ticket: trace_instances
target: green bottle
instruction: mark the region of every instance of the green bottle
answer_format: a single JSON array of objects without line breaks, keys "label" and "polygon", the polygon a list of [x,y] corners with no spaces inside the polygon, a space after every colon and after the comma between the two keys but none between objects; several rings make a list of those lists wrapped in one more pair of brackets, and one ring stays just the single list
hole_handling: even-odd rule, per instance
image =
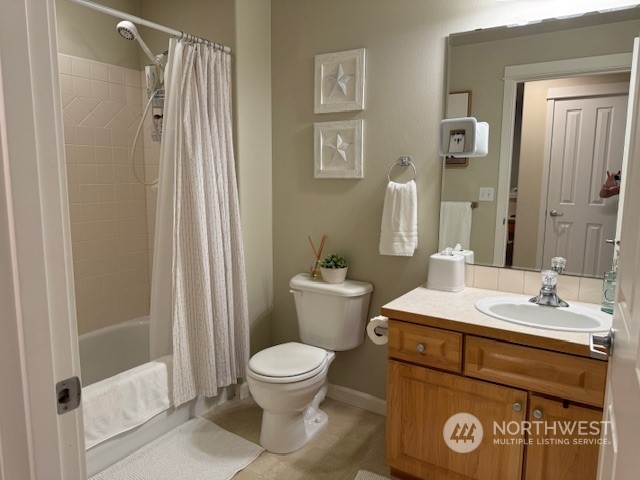
[{"label": "green bottle", "polygon": [[613,263],[611,271],[605,273],[603,283],[601,306],[601,311],[611,314],[613,313],[613,308],[615,303],[617,283],[617,269],[618,259],[616,258]]}]

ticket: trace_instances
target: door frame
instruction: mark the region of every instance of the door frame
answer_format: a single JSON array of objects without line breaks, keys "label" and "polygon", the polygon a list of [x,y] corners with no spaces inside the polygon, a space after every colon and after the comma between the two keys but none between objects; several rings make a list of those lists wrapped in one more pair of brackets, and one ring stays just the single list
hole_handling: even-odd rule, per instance
[{"label": "door frame", "polygon": [[555,111],[555,101],[565,99],[589,98],[600,96],[618,96],[629,95],[630,86],[629,82],[612,82],[614,83],[549,88],[547,96],[547,103],[544,152],[542,178],[548,181],[541,183],[540,200],[540,205],[538,217],[538,234],[536,258],[536,268],[542,268],[544,260],[544,248],[546,240],[547,209],[549,201],[548,197],[551,161],[551,152],[553,136],[553,122]]},{"label": "door frame", "polygon": [[85,478],[83,421],[81,407],[62,415],[57,414],[55,384],[59,381],[80,374],[76,324],[70,230],[57,59],[55,0],[23,0],[4,2],[0,19],[0,214],[0,302],[3,306],[0,327],[0,382],[9,388],[0,405],[0,475],[7,478],[79,480]]},{"label": "door frame", "polygon": [[507,235],[508,201],[515,122],[515,111],[518,83],[530,81],[594,74],[617,73],[631,71],[632,53],[624,53],[519,65],[506,66],[504,72],[503,108],[500,141],[499,167],[496,204],[496,217],[493,261],[492,266],[504,266],[505,260]]}]

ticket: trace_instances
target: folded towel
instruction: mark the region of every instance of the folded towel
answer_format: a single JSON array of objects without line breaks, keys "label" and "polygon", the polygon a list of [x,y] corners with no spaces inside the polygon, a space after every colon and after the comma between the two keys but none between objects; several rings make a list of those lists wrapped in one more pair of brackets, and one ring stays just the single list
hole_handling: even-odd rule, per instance
[{"label": "folded towel", "polygon": [[168,355],[90,385],[83,389],[82,400],[84,417],[85,439],[85,448],[90,448],[120,433],[124,432],[144,423],[171,406],[169,390],[172,360],[172,356]]},{"label": "folded towel", "polygon": [[417,194],[415,180],[404,183],[389,182],[386,191],[382,217],[379,250],[380,255],[405,256],[413,256],[414,252],[418,245],[417,222]]},{"label": "folded towel", "polygon": [[470,238],[472,214],[471,202],[457,202],[446,201],[441,202],[440,217],[439,242],[439,252],[448,247],[454,248],[459,243],[464,250],[470,249]]}]

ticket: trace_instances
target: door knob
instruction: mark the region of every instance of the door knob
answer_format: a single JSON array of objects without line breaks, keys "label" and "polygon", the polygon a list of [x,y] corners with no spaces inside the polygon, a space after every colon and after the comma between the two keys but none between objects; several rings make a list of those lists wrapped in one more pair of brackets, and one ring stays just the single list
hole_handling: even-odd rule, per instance
[{"label": "door knob", "polygon": [[612,329],[604,335],[600,335],[592,333],[590,335],[590,357],[598,359],[605,360],[610,356],[613,347],[614,339],[614,333]]},{"label": "door knob", "polygon": [[551,210],[549,213],[550,216],[553,217],[560,217],[564,215],[564,213],[560,212],[559,212],[556,210]]}]

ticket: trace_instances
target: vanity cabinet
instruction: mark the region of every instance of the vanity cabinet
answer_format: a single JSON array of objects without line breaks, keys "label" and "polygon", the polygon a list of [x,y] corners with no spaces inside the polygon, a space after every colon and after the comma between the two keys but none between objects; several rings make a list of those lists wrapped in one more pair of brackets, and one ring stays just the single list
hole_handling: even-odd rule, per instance
[{"label": "vanity cabinet", "polygon": [[586,408],[560,401],[549,399],[536,395],[531,395],[529,407],[529,418],[533,421],[537,420],[568,428],[575,427],[573,433],[563,435],[567,443],[562,445],[555,445],[553,432],[546,432],[543,428],[538,431],[533,427],[530,437],[530,443],[526,448],[526,465],[524,479],[529,480],[546,480],[551,479],[574,480],[596,479],[599,446],[596,442],[600,435],[578,435],[578,426],[587,430],[591,430],[591,422],[599,422],[602,418],[602,411],[591,408]]},{"label": "vanity cabinet", "polygon": [[[487,338],[456,331],[389,319],[386,446],[386,460],[393,474],[400,478],[463,480],[504,480],[595,479],[598,453],[597,435],[578,435],[577,427],[573,435],[558,434],[567,444],[557,444],[553,432],[545,430],[544,424],[573,425],[574,421],[582,422],[583,428],[601,420],[607,362]],[[457,413],[467,413],[476,417],[482,425],[483,437],[477,448],[469,453],[459,453],[448,447],[443,434],[445,423]],[[522,429],[526,422],[539,422],[540,431]]]}]

